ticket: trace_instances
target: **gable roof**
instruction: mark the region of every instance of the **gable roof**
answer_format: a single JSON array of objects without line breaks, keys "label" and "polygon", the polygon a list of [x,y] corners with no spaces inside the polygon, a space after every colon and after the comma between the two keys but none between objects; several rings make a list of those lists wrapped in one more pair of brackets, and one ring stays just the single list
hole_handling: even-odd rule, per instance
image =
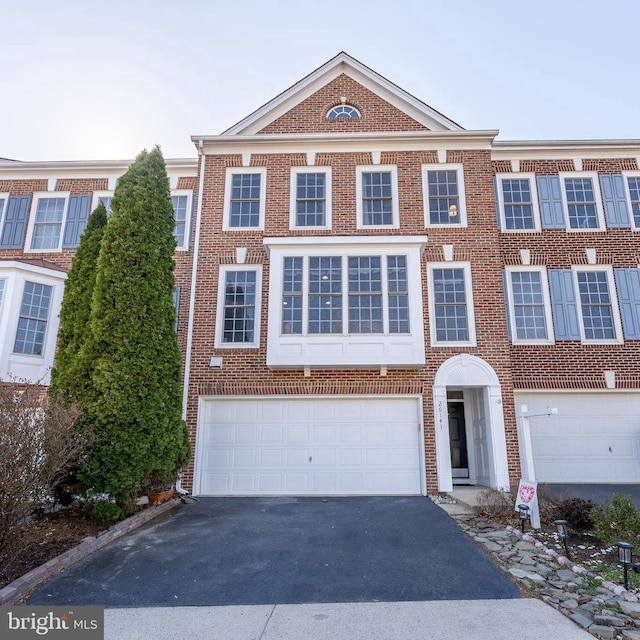
[{"label": "gable roof", "polygon": [[223,136],[256,134],[266,126],[287,112],[296,105],[342,74],[347,75],[421,124],[431,131],[465,131],[462,127],[346,53],[342,52],[268,102],[245,118],[223,132]]}]

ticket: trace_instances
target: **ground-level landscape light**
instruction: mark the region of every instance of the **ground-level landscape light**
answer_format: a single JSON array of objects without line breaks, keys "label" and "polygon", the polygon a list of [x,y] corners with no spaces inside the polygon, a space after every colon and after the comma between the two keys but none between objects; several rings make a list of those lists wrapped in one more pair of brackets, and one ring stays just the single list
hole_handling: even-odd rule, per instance
[{"label": "ground-level landscape light", "polygon": [[557,532],[559,536],[562,540],[564,544],[566,556],[569,560],[571,560],[568,545],[568,529],[566,520],[557,520],[552,523],[556,526]]},{"label": "ground-level landscape light", "polygon": [[518,507],[522,533],[526,532],[525,531],[525,525],[526,521],[529,516],[529,505],[519,504]]},{"label": "ground-level landscape light", "polygon": [[633,563],[633,545],[626,542],[619,541],[616,544],[618,548],[618,561],[623,566],[624,574],[624,586],[627,591],[628,589],[628,572],[629,568]]}]

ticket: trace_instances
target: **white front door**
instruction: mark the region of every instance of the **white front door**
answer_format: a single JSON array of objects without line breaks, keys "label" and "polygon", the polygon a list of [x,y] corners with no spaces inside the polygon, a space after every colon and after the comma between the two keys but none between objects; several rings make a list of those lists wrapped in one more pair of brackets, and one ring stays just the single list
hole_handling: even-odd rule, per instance
[{"label": "white front door", "polygon": [[415,495],[421,493],[423,484],[420,407],[419,399],[414,397],[314,397],[281,397],[201,399],[199,416],[194,494],[199,495]]}]

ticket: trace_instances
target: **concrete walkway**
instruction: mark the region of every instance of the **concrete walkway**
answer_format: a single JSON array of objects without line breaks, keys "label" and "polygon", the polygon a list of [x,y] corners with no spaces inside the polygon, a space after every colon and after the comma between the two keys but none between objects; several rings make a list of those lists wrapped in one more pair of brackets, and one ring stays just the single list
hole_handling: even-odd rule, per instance
[{"label": "concrete walkway", "polygon": [[403,602],[239,606],[151,608],[143,609],[109,609],[105,611],[105,640],[246,640],[508,640],[594,640],[592,636],[551,607],[536,599],[508,600]]}]

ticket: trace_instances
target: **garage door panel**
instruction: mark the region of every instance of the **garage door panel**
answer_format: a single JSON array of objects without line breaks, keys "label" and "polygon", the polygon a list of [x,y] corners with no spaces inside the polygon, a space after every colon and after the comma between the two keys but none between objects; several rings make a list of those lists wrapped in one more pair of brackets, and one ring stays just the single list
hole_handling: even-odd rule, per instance
[{"label": "garage door panel", "polygon": [[558,414],[547,417],[537,417],[530,420],[535,469],[538,480],[544,482],[640,482],[640,393],[596,393],[580,393],[516,394],[516,404],[526,404],[531,409],[554,407],[558,409]]},{"label": "garage door panel", "polygon": [[[421,463],[422,449],[417,414],[418,400],[414,398],[355,398],[331,398],[223,400],[204,401],[201,413],[196,468],[196,493],[203,495],[262,495],[419,494],[421,486]],[[255,422],[248,422],[248,416],[256,416]],[[411,418],[402,420],[403,415]]]}]

